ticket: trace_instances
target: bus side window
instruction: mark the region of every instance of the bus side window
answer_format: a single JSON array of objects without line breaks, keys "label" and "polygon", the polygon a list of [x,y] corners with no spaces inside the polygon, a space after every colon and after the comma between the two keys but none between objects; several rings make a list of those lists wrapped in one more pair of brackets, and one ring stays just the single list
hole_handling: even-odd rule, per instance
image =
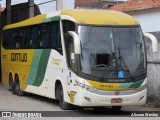
[{"label": "bus side window", "polygon": [[34,48],[38,48],[39,47],[38,34],[38,26],[36,25],[37,26],[32,26],[32,38],[29,42],[31,43],[29,44],[32,44]]},{"label": "bus side window", "polygon": [[19,34],[19,41],[20,45],[19,48],[23,48],[24,44],[23,43],[23,36],[24,38],[23,33],[23,29],[20,29]]},{"label": "bus side window", "polygon": [[[68,33],[68,31],[75,31],[75,23],[71,21],[65,20],[62,21],[63,25],[63,31],[65,43],[65,49],[67,56],[67,61],[70,67],[75,71],[77,71],[76,62],[76,57],[74,53],[73,40],[73,39]],[[75,57],[74,61],[73,59],[70,58],[73,57],[71,58]]]},{"label": "bus side window", "polygon": [[13,36],[14,46],[12,47],[17,48],[17,45],[16,44],[18,43],[17,38],[17,30],[15,28],[13,31]]},{"label": "bus side window", "polygon": [[61,39],[60,28],[60,24],[58,24],[56,25],[57,29],[57,51],[61,53],[62,54],[63,54],[62,51],[62,46]]},{"label": "bus side window", "polygon": [[6,48],[6,31],[3,31],[2,44],[3,47]]},{"label": "bus side window", "polygon": [[24,46],[23,44],[24,48],[28,48],[28,46],[27,35],[26,28],[24,28],[23,31],[23,42]]},{"label": "bus side window", "polygon": [[66,49],[67,52],[68,50],[68,48],[67,48],[69,40],[67,39],[69,39],[68,35],[68,31],[75,31],[75,23],[71,21],[65,20],[62,21],[63,25],[63,30],[65,43]]},{"label": "bus side window", "polygon": [[50,26],[48,24],[44,24],[43,26],[42,24],[42,41],[40,42],[43,42],[39,44],[43,44],[41,46],[45,48],[48,48],[49,46],[49,42],[50,38],[49,40],[50,33],[49,35],[50,31],[49,33],[50,29]]},{"label": "bus side window", "polygon": [[51,27],[51,47],[54,49],[56,49],[56,40],[55,36],[54,32],[55,34],[54,24],[52,22]]},{"label": "bus side window", "polygon": [[40,48],[42,45],[42,33],[41,26],[39,26],[38,29],[38,42],[39,40],[38,44],[38,48]]},{"label": "bus side window", "polygon": [[30,30],[33,30],[29,27],[28,26],[27,33],[27,40],[29,43],[29,48],[33,48],[33,44],[32,35],[32,31]]},{"label": "bus side window", "polygon": [[6,29],[4,32],[3,30],[3,35],[2,44],[4,48],[9,48],[8,42],[9,42],[7,35],[8,37],[8,31]]},{"label": "bus side window", "polygon": [[15,31],[15,47],[18,48],[20,47],[20,31],[21,30],[17,29]]},{"label": "bus side window", "polygon": [[2,43],[5,49],[6,47],[7,49],[12,47],[12,43],[10,42],[12,42],[10,38],[11,34],[11,31],[10,30],[7,30],[3,31],[3,39]]},{"label": "bus side window", "polygon": [[63,54],[62,47],[61,39],[60,28],[60,22],[59,21],[57,22],[53,22],[51,25],[52,29],[51,30],[51,44],[52,46],[51,47],[56,50],[61,54]]},{"label": "bus side window", "polygon": [[24,29],[24,48],[29,48],[28,33],[28,30],[26,26]]},{"label": "bus side window", "polygon": [[49,48],[51,47],[51,29],[50,24],[47,24],[46,34],[45,45],[48,49]]},{"label": "bus side window", "polygon": [[14,47],[14,43],[15,45],[14,41],[15,43],[15,33],[13,28],[11,31],[11,42],[13,49]]},{"label": "bus side window", "polygon": [[21,46],[19,47],[24,48],[25,46],[25,42],[24,44],[25,40],[25,36],[24,29],[23,27],[21,30],[21,39],[20,43],[21,41]]}]

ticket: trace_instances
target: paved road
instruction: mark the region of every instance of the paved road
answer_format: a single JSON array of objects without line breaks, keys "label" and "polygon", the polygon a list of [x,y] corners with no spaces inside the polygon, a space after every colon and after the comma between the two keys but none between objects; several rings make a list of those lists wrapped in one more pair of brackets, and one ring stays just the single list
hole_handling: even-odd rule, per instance
[{"label": "paved road", "polygon": [[[104,117],[109,116],[113,116],[117,117],[121,116],[121,113],[123,116],[127,116],[130,115],[131,112],[129,111],[160,111],[160,108],[147,105],[143,106],[125,106],[122,108],[122,112],[118,114],[111,112],[113,113],[107,112],[112,110],[109,108],[97,108],[101,110],[100,112],[95,111],[97,112],[92,111],[92,109],[85,108],[85,111],[84,110],[84,108],[80,108],[73,107],[71,111],[63,111],[59,108],[59,104],[57,101],[40,96],[29,94],[25,96],[21,96],[13,95],[9,89],[1,84],[0,85],[0,111],[60,111],[51,113],[52,115],[54,114],[59,117],[60,116],[64,117],[65,116],[75,116],[80,117],[78,116],[90,117],[88,116],[96,117],[100,117],[100,116]],[[81,111],[82,109],[83,109],[83,111]],[[49,112],[48,114],[50,114]],[[88,111],[89,110],[91,111]]]}]

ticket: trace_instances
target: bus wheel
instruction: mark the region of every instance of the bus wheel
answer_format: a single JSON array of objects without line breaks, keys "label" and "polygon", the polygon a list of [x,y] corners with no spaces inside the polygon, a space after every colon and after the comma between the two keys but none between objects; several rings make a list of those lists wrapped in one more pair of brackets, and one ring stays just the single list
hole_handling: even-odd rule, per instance
[{"label": "bus wheel", "polygon": [[112,106],[112,110],[116,111],[120,111],[122,107],[123,106]]},{"label": "bus wheel", "polygon": [[14,81],[11,89],[12,93],[12,94],[16,94],[15,87],[15,83]]},{"label": "bus wheel", "polygon": [[12,89],[13,83],[12,75],[10,73],[9,78],[9,85],[10,89]]},{"label": "bus wheel", "polygon": [[13,94],[15,94],[14,89],[14,84],[13,79],[11,73],[9,76],[9,86]]},{"label": "bus wheel", "polygon": [[60,107],[62,110],[66,110],[69,109],[69,104],[64,101],[64,97],[62,85],[60,85],[59,88],[60,91],[58,92],[60,93],[59,96],[60,94],[59,99]]},{"label": "bus wheel", "polygon": [[20,90],[20,88],[19,77],[17,75],[15,78],[15,91],[16,95],[21,96],[22,96],[26,93],[25,92]]}]

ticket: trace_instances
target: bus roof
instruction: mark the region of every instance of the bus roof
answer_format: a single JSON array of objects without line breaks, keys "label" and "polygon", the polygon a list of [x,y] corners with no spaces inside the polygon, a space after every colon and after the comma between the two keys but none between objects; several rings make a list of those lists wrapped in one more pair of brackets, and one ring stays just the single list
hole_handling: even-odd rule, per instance
[{"label": "bus roof", "polygon": [[77,23],[82,24],[99,25],[113,25],[117,26],[128,25],[137,25],[139,24],[136,19],[124,13],[119,12],[115,11],[108,10],[93,10],[79,9],[75,9],[73,10],[63,10],[56,12],[54,12],[58,14],[54,14],[54,13],[50,15],[48,14],[44,14],[28,19],[18,23],[8,25],[4,27],[4,31],[6,29],[10,29],[19,27],[26,26],[43,23],[50,21],[59,20],[57,19],[58,17],[60,21],[61,16],[66,15],[64,16],[69,16],[75,20],[76,22]]},{"label": "bus roof", "polygon": [[15,28],[19,27],[32,25],[37,24],[43,23],[42,22],[42,20],[46,18],[46,14],[41,14],[43,15],[39,15],[35,17],[22,21],[14,24],[7,25],[3,28],[4,30],[9,29]]},{"label": "bus roof", "polygon": [[75,10],[62,10],[62,15],[67,15],[72,17],[77,21],[75,22],[85,24],[102,25],[138,25],[138,23],[136,19],[124,13],[115,11],[107,10],[91,10],[81,9],[77,9]]}]

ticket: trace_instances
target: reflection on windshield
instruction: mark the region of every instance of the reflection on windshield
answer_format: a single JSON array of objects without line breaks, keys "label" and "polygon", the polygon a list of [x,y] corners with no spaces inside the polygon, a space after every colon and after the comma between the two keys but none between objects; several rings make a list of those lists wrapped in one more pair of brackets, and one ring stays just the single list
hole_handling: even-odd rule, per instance
[{"label": "reflection on windshield", "polygon": [[[144,44],[142,40],[142,35],[140,27],[121,28],[111,27],[105,27],[85,26],[79,26],[78,31],[80,38],[82,47],[81,64],[82,72],[86,74],[97,76],[102,76],[105,72],[105,77],[108,78],[117,78],[117,74],[115,74],[116,69],[125,71],[125,77],[129,77],[130,76],[129,72],[131,72],[134,76],[142,74],[146,72],[145,59]],[[118,54],[119,56],[118,50],[118,46],[121,52],[121,55],[125,62],[128,67],[129,71],[126,69],[124,69],[123,65],[117,58]]]}]

